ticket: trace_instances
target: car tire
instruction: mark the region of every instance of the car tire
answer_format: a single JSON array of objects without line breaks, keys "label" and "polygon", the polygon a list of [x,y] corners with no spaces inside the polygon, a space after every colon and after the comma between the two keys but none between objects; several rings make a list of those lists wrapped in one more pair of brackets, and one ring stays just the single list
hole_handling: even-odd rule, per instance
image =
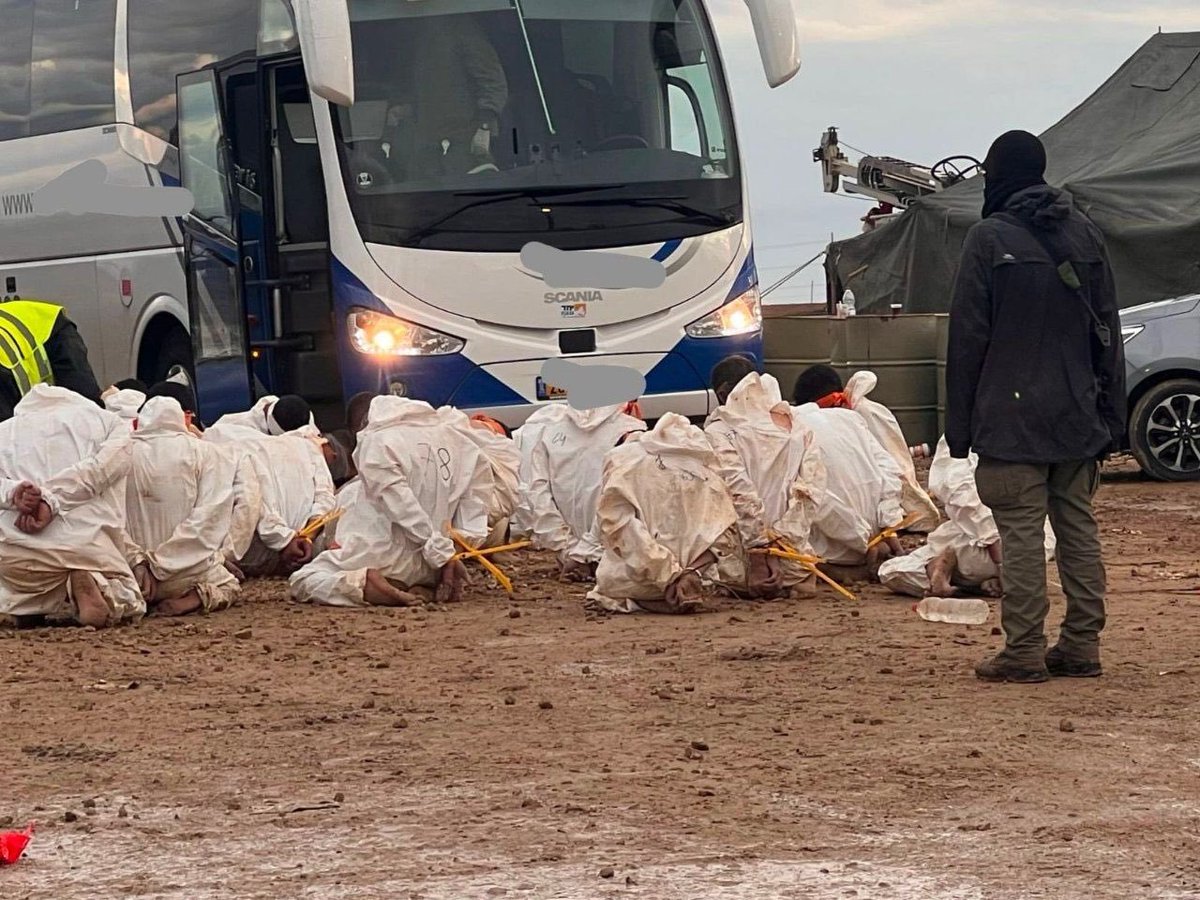
[{"label": "car tire", "polygon": [[1154,386],[1135,405],[1130,419],[1129,432],[1131,451],[1144,472],[1156,480],[1172,482],[1200,480],[1200,380],[1183,378],[1170,380]]}]

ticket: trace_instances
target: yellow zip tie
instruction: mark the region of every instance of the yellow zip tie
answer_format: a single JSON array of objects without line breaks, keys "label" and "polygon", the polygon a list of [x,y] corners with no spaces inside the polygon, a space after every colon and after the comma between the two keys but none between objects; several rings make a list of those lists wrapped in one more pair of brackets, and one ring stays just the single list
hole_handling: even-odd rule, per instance
[{"label": "yellow zip tie", "polygon": [[329,513],[325,514],[314,521],[297,532],[298,536],[307,540],[311,540],[325,527],[341,518],[346,510],[338,508]]},{"label": "yellow zip tie", "polygon": [[493,563],[478,551],[478,549],[470,545],[461,534],[454,529],[450,529],[450,536],[473,558],[477,558],[480,562],[493,576],[508,595],[512,596],[514,590],[511,580]]},{"label": "yellow zip tie", "polygon": [[922,518],[923,513],[919,511],[915,511],[905,516],[901,522],[882,531],[870,540],[867,546],[868,551],[872,549],[883,541],[893,538],[898,537],[898,533]]},{"label": "yellow zip tie", "polygon": [[817,564],[824,561],[819,558],[791,552],[772,547],[757,549],[750,552],[765,553],[774,557],[790,560],[796,562],[803,568],[831,587],[838,593],[847,599],[854,601],[858,599],[854,594],[818,569]]},{"label": "yellow zip tie", "polygon": [[509,544],[493,548],[483,548],[467,551],[463,551],[456,554],[453,558],[457,560],[461,559],[463,560],[493,555],[525,548],[532,545],[532,541],[528,540]]}]

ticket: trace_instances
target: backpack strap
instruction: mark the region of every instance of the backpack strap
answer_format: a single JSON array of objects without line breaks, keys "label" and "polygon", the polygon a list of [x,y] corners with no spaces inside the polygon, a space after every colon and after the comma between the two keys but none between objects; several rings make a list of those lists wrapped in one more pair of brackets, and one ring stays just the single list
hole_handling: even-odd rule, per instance
[{"label": "backpack strap", "polygon": [[1096,313],[1088,296],[1084,294],[1081,281],[1073,264],[1069,259],[1056,251],[1045,232],[1032,227],[1028,222],[1013,214],[1005,212],[996,214],[995,217],[1022,229],[1038,243],[1055,266],[1060,279],[1083,304],[1092,319],[1094,335],[1103,349],[1109,349],[1112,341],[1111,329]]}]

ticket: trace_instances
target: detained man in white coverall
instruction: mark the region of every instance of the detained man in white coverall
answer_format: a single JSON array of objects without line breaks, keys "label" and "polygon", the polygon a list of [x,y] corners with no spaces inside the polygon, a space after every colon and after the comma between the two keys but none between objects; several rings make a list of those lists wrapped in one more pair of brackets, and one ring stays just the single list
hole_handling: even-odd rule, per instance
[{"label": "detained man in white coverall", "polygon": [[798,406],[813,402],[822,409],[843,408],[852,410],[861,416],[871,434],[891,457],[900,471],[903,484],[902,509],[907,520],[906,531],[928,533],[938,526],[941,518],[936,505],[920,484],[910,450],[895,415],[884,405],[869,398],[879,382],[874,372],[858,371],[843,386],[840,375],[830,366],[815,364],[800,374],[794,387],[793,402]]},{"label": "detained man in white coverall", "polygon": [[[205,440],[225,445],[237,464],[251,463],[261,496],[260,514],[247,550],[237,561],[237,568],[248,577],[271,577],[290,574],[314,557],[314,541],[302,533],[311,523],[333,511],[336,505],[334,484],[321,445],[322,437],[313,425],[305,424],[276,435],[233,421],[227,415],[206,432]],[[306,420],[306,415],[298,414],[284,423],[272,418],[271,431]],[[237,536],[244,543],[245,534]]]},{"label": "detained man in white coverall", "polygon": [[796,414],[812,432],[825,467],[825,481],[813,521],[812,544],[815,553],[833,566],[864,567],[874,576],[883,561],[903,553],[897,538],[889,532],[904,520],[902,472],[892,457],[872,434],[862,416],[848,408],[821,408],[814,402],[793,407]]},{"label": "detained man in white coverall", "polygon": [[781,396],[779,385],[771,375],[758,375],[749,359],[737,355],[722,361],[713,370],[711,383],[721,405],[709,416],[704,433],[717,458],[717,464],[737,510],[742,540],[748,553],[748,580],[746,589],[751,596],[771,598],[786,592],[809,578],[809,572],[793,562],[750,551],[768,547],[779,537],[799,553],[811,554],[811,524],[824,475],[820,454],[814,448],[814,437]]},{"label": "detained man in white coverall", "polygon": [[[999,533],[990,511],[979,498],[974,479],[979,457],[972,452],[967,459],[953,459],[944,436],[939,442],[929,474],[930,492],[943,503],[948,520],[929,535],[927,543],[907,556],[888,560],[880,567],[879,577],[884,586],[897,593],[922,598],[926,596],[951,597],[960,590],[998,597],[1004,593],[999,573],[1002,554]],[[1047,520],[1045,528],[1045,545],[1047,562],[1054,560],[1056,545],[1055,536]]]},{"label": "detained man in white coverall", "polygon": [[513,441],[519,455],[518,504],[511,521],[511,536],[515,539],[525,539],[532,536],[533,513],[530,500],[533,477],[533,452],[546,428],[564,417],[568,407],[561,403],[550,403],[539,407],[527,418],[524,424],[513,432]]},{"label": "detained man in white coverall", "polygon": [[484,547],[497,547],[503,544],[509,529],[509,524],[518,504],[520,455],[515,444],[500,422],[488,416],[479,414],[469,416],[454,407],[442,407],[439,411],[451,425],[464,429],[465,436],[477,446],[488,464],[491,473],[493,489],[488,505],[488,535],[483,544]]},{"label": "detained man in white coverall", "polygon": [[606,455],[625,434],[645,430],[645,422],[629,414],[634,404],[623,403],[581,410],[566,405],[562,417],[547,425],[532,450],[529,502],[532,516],[531,527],[535,546],[558,553],[563,581],[592,581],[602,552],[596,528],[596,513],[600,495],[603,463]]},{"label": "detained man in white coverall", "polygon": [[475,443],[458,426],[424,402],[383,395],[372,401],[366,425],[359,435],[354,460],[359,473],[358,498],[347,510],[337,528],[338,547],[322,554],[290,578],[293,599],[335,607],[419,605],[433,587],[439,601],[459,600],[467,574],[449,532],[454,528],[467,542],[477,545],[488,535],[488,505],[493,489],[489,464]]},{"label": "detained man in white coverall", "polygon": [[691,613],[701,609],[704,579],[723,584],[744,585],[746,578],[744,557],[734,503],[717,468],[717,459],[702,431],[677,414],[667,412],[650,432],[635,432],[606,456],[598,513],[598,532],[604,552],[596,570],[596,585],[587,600],[607,610],[621,612]]},{"label": "detained man in white coverall", "polygon": [[100,628],[143,617],[146,607],[125,555],[125,490],[132,459],[130,427],[120,418],[68,389],[41,384],[34,387],[17,405],[12,418],[0,424],[0,602],[0,615],[41,616]]},{"label": "detained man in white coverall", "polygon": [[233,462],[218,446],[199,440],[190,433],[184,411],[176,399],[154,396],[141,409],[132,443],[132,468],[127,484],[127,553],[149,609],[159,615],[184,615],[196,611],[213,612],[231,605],[240,589],[236,578],[225,568],[222,547],[229,532],[233,505]]}]

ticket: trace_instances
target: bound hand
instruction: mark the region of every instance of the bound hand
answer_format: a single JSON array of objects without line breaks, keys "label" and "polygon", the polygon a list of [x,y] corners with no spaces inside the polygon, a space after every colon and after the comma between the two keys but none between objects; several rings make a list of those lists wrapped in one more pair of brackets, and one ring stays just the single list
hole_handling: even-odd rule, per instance
[{"label": "bound hand", "polygon": [[18,529],[27,534],[37,534],[44,530],[53,520],[53,513],[48,504],[43,500],[39,500],[34,513],[19,515],[16,522]]},{"label": "bound hand", "polygon": [[281,552],[281,556],[285,564],[292,569],[297,569],[311,561],[313,554],[313,545],[312,540],[296,535]]},{"label": "bound hand", "polygon": [[37,511],[38,506],[42,500],[42,494],[38,487],[29,482],[22,482],[14,489],[11,500],[12,504],[21,515],[34,515]]}]

